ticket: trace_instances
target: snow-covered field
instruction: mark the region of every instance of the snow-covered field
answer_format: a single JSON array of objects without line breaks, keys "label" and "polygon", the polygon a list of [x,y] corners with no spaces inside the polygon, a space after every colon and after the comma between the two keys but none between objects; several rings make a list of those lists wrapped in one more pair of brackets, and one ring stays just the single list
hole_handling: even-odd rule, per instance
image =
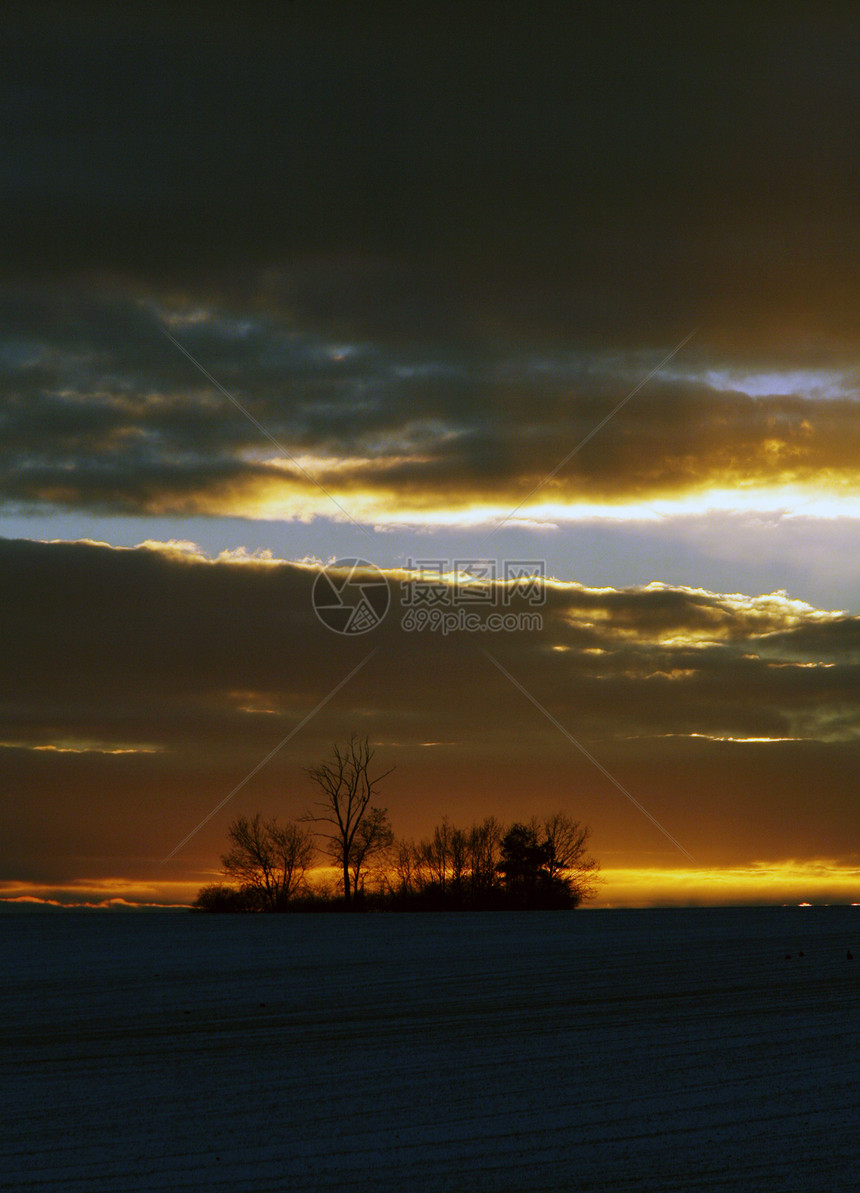
[{"label": "snow-covered field", "polygon": [[860,907],[359,916],[216,917],[177,913],[11,913],[0,916],[1,1121],[0,1190],[129,1193],[360,1190],[396,1193],[551,1190],[735,1190],[825,1193],[860,1188]]}]

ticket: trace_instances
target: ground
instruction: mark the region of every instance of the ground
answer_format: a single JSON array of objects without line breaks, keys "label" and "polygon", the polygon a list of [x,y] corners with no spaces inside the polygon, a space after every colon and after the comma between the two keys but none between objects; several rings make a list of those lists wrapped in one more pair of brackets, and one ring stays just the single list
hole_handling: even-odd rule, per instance
[{"label": "ground", "polygon": [[3,1125],[0,1190],[99,1193],[335,1190],[518,1193],[523,1190],[833,1192],[855,1188],[856,1127],[860,1116],[860,907],[411,915],[236,917],[181,913],[27,913],[0,915],[0,1016]]}]

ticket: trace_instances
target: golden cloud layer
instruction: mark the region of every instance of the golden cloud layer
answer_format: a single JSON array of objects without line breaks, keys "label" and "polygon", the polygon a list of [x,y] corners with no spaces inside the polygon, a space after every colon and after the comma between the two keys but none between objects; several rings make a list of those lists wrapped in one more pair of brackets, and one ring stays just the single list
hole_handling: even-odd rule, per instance
[{"label": "golden cloud layer", "polygon": [[[189,299],[186,310],[111,292],[91,299],[80,324],[70,328],[57,294],[20,302],[15,335],[0,366],[4,434],[0,501],[154,515],[204,515],[305,521],[322,517],[379,525],[492,525],[509,516],[524,524],[550,525],[587,518],[648,518],[713,510],[773,509],[857,518],[860,454],[855,360],[842,348],[811,345],[792,360],[769,344],[733,359],[717,339],[701,333],[668,361],[665,344],[559,348],[485,342],[467,351],[420,337],[407,348],[367,334],[348,341],[308,316],[303,322],[260,295],[246,314]],[[180,338],[172,343],[160,333],[170,325]]]}]

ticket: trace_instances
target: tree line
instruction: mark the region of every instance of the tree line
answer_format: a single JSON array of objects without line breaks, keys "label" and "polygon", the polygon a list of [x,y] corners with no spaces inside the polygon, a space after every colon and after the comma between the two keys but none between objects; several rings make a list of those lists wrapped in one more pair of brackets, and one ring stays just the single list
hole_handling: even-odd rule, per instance
[{"label": "tree line", "polygon": [[[588,853],[590,829],[561,812],[505,825],[492,816],[463,828],[444,819],[428,839],[396,840],[386,809],[372,802],[380,783],[391,771],[371,774],[374,752],[367,740],[354,735],[345,746],[335,745],[329,758],[308,772],[319,798],[297,821],[280,824],[276,818],[238,816],[228,827],[228,850],[221,856],[223,881],[201,889],[193,905],[196,910],[278,912],[293,910],[434,910],[572,908],[594,896],[600,866]],[[321,856],[334,866],[339,876],[335,891],[310,881],[311,872]]]}]

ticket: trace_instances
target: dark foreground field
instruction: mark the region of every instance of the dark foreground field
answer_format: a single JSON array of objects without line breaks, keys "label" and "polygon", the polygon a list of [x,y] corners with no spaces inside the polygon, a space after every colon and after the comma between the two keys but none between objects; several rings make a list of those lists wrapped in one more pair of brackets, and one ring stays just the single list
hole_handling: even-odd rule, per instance
[{"label": "dark foreground field", "polygon": [[0,915],[1,1116],[0,1190],[104,1193],[314,1190],[471,1193],[537,1190],[642,1191],[744,1190],[750,1193],[857,1189],[860,1178],[860,907],[366,916],[219,917],[174,913],[25,913]]}]

